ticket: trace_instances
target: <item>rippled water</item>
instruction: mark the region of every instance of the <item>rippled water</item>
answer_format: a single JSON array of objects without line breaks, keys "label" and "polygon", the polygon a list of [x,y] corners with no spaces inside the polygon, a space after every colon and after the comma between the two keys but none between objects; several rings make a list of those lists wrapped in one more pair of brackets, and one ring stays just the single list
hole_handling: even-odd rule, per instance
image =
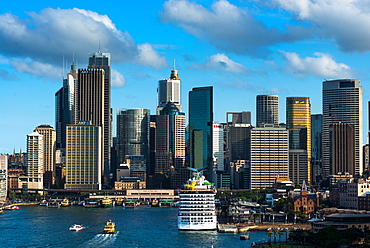
[{"label": "rippled water", "polygon": [[[88,208],[78,207],[50,208],[38,206],[21,206],[19,210],[5,211],[0,215],[0,247],[115,247],[152,247],[175,248],[185,247],[187,248],[210,247],[213,241],[215,248],[222,247],[228,248],[239,247],[249,247],[252,242],[267,240],[266,232],[250,232],[251,240],[239,240],[240,234],[224,233],[218,233],[214,231],[177,231],[177,208],[151,208],[143,205],[137,208],[123,208],[118,206],[111,208]],[[113,235],[102,234],[105,222],[111,218],[116,224],[117,233]],[[73,224],[82,224],[86,228],[78,232],[70,232],[69,227]]]}]

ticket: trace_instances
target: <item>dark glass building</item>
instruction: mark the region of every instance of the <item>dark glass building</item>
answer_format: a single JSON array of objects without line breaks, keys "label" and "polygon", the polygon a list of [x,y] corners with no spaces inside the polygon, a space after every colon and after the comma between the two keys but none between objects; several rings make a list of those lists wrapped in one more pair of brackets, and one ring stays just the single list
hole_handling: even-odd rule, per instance
[{"label": "dark glass building", "polygon": [[213,114],[213,88],[211,85],[206,87],[197,87],[192,89],[189,93],[189,157],[190,167],[197,168],[207,167],[209,169],[204,172],[207,179],[213,181],[213,178],[209,177],[212,175],[213,160],[212,156],[213,140],[212,136]]}]

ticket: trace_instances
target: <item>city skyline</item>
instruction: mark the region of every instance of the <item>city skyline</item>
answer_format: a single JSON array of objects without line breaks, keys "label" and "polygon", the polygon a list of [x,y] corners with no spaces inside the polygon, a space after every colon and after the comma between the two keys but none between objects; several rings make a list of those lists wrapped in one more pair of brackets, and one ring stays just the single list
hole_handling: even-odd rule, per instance
[{"label": "city skyline", "polygon": [[279,96],[279,122],[285,122],[285,97],[310,97],[311,114],[322,113],[322,82],[328,79],[354,78],[360,80],[363,87],[363,117],[364,137],[368,126],[368,111],[366,102],[370,100],[370,94],[367,86],[370,76],[366,62],[369,58],[370,42],[370,32],[364,27],[370,18],[370,10],[365,1],[316,1],[299,2],[283,0],[259,1],[140,1],[114,4],[87,1],[55,3],[50,2],[37,4],[25,2],[21,8],[14,3],[6,2],[0,14],[0,82],[3,87],[1,97],[2,109],[0,153],[12,153],[14,149],[26,151],[26,136],[39,125],[47,124],[55,128],[55,94],[61,87],[71,64],[74,60],[78,68],[87,68],[88,57],[96,52],[112,53],[112,73],[111,106],[113,110],[113,130],[116,124],[116,109],[146,108],[154,115],[157,105],[157,93],[158,81],[169,77],[172,68],[178,70],[181,80],[181,104],[188,119],[188,93],[195,87],[214,86],[214,121],[224,123],[226,112],[250,111],[252,115],[252,125],[256,122],[256,95],[270,94]]}]

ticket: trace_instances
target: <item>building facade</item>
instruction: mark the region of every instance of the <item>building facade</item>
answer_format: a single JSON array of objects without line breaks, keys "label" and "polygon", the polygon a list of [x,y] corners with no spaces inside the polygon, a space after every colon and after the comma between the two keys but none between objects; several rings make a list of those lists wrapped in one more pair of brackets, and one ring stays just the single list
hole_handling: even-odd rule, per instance
[{"label": "building facade", "polygon": [[157,115],[160,115],[160,110],[169,102],[170,102],[174,103],[177,108],[178,108],[180,112],[182,111],[181,100],[181,83],[180,79],[178,75],[178,71],[174,69],[175,70],[171,70],[171,73],[170,78],[167,78],[158,82],[158,98]]},{"label": "building facade", "polygon": [[55,182],[55,163],[56,141],[56,132],[52,126],[45,124],[44,125],[40,125],[33,131],[43,135],[44,151],[43,150],[44,156],[44,172],[43,179],[44,187],[50,189],[51,187]]},{"label": "building facade", "polygon": [[[111,100],[111,72],[110,65],[111,57],[110,53],[103,53],[99,51],[90,55],[88,62],[88,69],[100,69],[104,70],[103,89],[102,94],[100,91],[100,86],[97,85],[99,89],[98,90],[96,95],[97,99],[101,97],[98,102],[102,102],[102,108],[103,114],[100,121],[91,123],[95,125],[100,125],[102,128],[102,137],[103,141],[102,146],[103,156],[104,174],[108,175],[111,171],[110,159],[111,157],[110,155],[112,143],[112,123]],[[101,79],[99,74],[97,82],[100,84]],[[84,118],[82,120],[90,120]],[[97,110],[100,112],[100,109]]]},{"label": "building facade", "polygon": [[143,155],[148,164],[149,160],[149,140],[150,136],[149,132],[150,118],[150,111],[147,109],[129,109],[125,110],[121,109],[117,109],[117,149],[118,163],[124,163],[127,155]]},{"label": "building facade", "polygon": [[322,172],[322,114],[313,114],[315,115],[311,115],[312,139],[311,138],[312,144],[312,181],[317,183],[321,180],[323,179],[321,178]]},{"label": "building facade", "polygon": [[330,126],[334,123],[344,123],[352,125],[355,131],[354,141],[355,147],[355,175],[361,175],[363,171],[362,164],[362,88],[359,80],[351,79],[341,79],[339,80],[323,81],[322,109],[323,107],[322,132],[323,166],[323,174],[325,177],[329,175],[333,166],[330,162]]},{"label": "building facade", "polygon": [[156,161],[155,172],[169,175],[171,177],[172,184],[183,184],[186,179],[178,178],[179,182],[175,182],[177,172],[179,172],[185,165],[185,114],[179,111],[179,110],[174,103],[168,102],[164,108],[160,111],[160,115],[156,115],[156,132],[155,136],[156,138],[155,145],[156,149],[155,160]]},{"label": "building facade", "polygon": [[67,138],[66,161],[66,178],[65,189],[78,190],[101,190],[102,186],[102,160],[101,158],[102,154],[101,149],[102,151],[101,127],[97,125],[91,125],[87,122],[81,124],[67,126]]},{"label": "building facade", "polygon": [[7,197],[8,183],[8,156],[6,155],[0,155],[0,203],[3,202],[5,202]]},{"label": "building facade", "polygon": [[311,183],[311,155],[312,151],[311,138],[311,110],[310,99],[307,97],[286,97],[286,127],[289,133],[289,148],[291,155],[289,168],[290,173],[289,176],[292,181],[297,184],[301,184],[304,182]]},{"label": "building facade", "polygon": [[288,131],[284,128],[264,127],[266,128],[254,128],[251,132],[251,152],[250,175],[250,189],[260,189],[274,186],[277,177],[288,178],[289,172],[289,154]]},{"label": "building facade", "polygon": [[213,160],[212,152],[213,146],[212,130],[213,120],[213,89],[212,85],[207,87],[197,87],[192,89],[189,93],[189,164],[191,168],[202,168],[206,167],[209,169],[204,172],[206,178],[213,182],[216,179],[212,178]]},{"label": "building facade", "polygon": [[265,124],[271,124],[275,127],[277,127],[279,123],[279,117],[278,100],[278,96],[276,95],[257,95],[256,100],[256,126],[259,127],[264,127]]}]

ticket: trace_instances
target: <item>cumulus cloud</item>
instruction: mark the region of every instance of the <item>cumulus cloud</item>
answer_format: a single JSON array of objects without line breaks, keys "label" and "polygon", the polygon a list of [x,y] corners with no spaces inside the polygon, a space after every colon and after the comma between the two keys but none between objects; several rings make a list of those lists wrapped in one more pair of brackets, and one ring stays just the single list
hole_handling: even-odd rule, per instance
[{"label": "cumulus cloud", "polygon": [[[149,44],[136,44],[131,35],[127,32],[118,30],[108,16],[99,14],[92,11],[74,8],[75,9],[58,9],[47,8],[42,10],[38,13],[34,12],[27,12],[29,19],[23,20],[14,15],[7,13],[0,15],[0,54],[9,57],[20,59],[29,58],[42,64],[47,64],[55,66],[60,66],[63,55],[74,53],[76,61],[87,61],[88,55],[98,50],[99,46],[102,52],[107,52],[111,53],[112,62],[134,63],[156,68],[165,65],[164,58],[157,53]],[[142,55],[143,47],[150,51],[150,56]],[[23,71],[29,73],[35,73],[36,71],[23,68]],[[19,61],[16,66],[20,67]]]},{"label": "cumulus cloud", "polygon": [[163,23],[171,23],[181,28],[200,39],[207,41],[223,51],[229,51],[240,54],[261,55],[265,54],[268,46],[274,45],[283,42],[291,42],[300,39],[309,37],[309,33],[300,31],[303,28],[299,27],[294,28],[295,31],[290,33],[284,33],[275,28],[269,28],[263,23],[259,21],[245,8],[240,8],[224,0],[215,1],[208,9],[199,4],[185,0],[170,0],[164,3],[160,16]]},{"label": "cumulus cloud", "polygon": [[61,73],[57,73],[62,71],[58,68],[50,64],[42,63],[35,61],[30,61],[28,58],[26,61],[14,60],[10,61],[10,64],[20,73],[25,73],[48,79],[54,79],[58,77],[58,75],[61,79],[63,75]]},{"label": "cumulus cloud", "polygon": [[114,87],[121,87],[125,86],[126,80],[125,78],[121,73],[114,69],[111,69],[111,86]]},{"label": "cumulus cloud", "polygon": [[286,70],[294,75],[304,77],[302,76],[313,75],[325,78],[349,78],[353,77],[354,71],[347,65],[342,63],[338,63],[328,54],[315,52],[315,57],[309,57],[301,58],[297,53],[287,52],[281,51],[285,58],[287,62],[286,66]]},{"label": "cumulus cloud", "polygon": [[195,68],[201,70],[221,70],[230,72],[235,73],[245,73],[249,71],[249,69],[242,65],[233,61],[224,54],[222,54],[218,53],[209,57],[206,62],[202,64],[195,64],[190,67]]},{"label": "cumulus cloud", "polygon": [[316,36],[324,38],[330,38],[335,40],[342,51],[351,52],[362,52],[370,50],[370,30],[367,25],[370,21],[370,8],[368,0],[298,0],[273,0],[281,8],[291,13],[293,18],[297,21],[308,23],[316,29]]},{"label": "cumulus cloud", "polygon": [[153,48],[149,43],[146,43],[138,45],[138,50],[139,52],[137,60],[141,64],[150,66],[158,70],[159,69],[163,67],[167,67],[169,65],[168,64],[165,58],[160,56],[159,55]]}]

